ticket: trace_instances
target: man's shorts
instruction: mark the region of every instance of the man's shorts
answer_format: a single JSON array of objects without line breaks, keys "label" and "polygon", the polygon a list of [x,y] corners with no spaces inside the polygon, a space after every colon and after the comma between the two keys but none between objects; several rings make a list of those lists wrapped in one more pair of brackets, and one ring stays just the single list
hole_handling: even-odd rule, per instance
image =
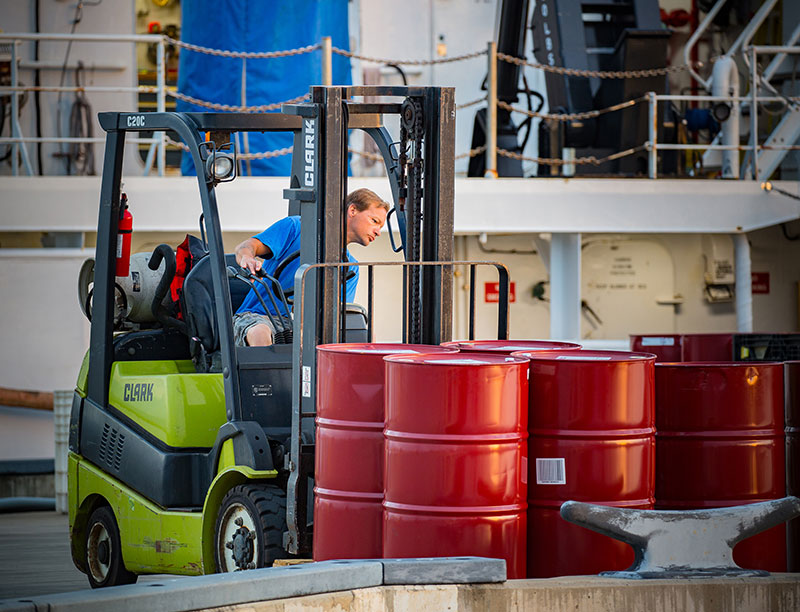
[{"label": "man's shorts", "polygon": [[285,317],[274,315],[275,322],[279,325],[276,331],[275,326],[269,316],[258,313],[248,312],[238,313],[233,315],[233,327],[235,346],[248,346],[246,339],[247,333],[252,326],[259,324],[264,324],[268,326],[274,336],[276,332],[282,330],[281,325],[283,322],[284,328],[292,326],[289,320]]}]

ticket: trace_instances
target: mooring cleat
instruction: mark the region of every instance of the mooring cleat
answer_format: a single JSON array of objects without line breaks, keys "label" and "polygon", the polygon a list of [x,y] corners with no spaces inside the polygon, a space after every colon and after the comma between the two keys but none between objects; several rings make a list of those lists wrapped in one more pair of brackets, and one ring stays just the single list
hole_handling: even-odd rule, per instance
[{"label": "mooring cleat", "polygon": [[724,508],[701,510],[645,510],[613,507],[570,501],[565,502],[560,509],[561,516],[568,521],[632,545],[635,553],[634,563],[627,571],[610,571],[599,574],[607,577],[637,579],[688,577],[741,577],[770,575],[768,571],[742,568],[733,561],[733,548],[740,541],[800,515],[800,498],[787,497],[777,500]]}]

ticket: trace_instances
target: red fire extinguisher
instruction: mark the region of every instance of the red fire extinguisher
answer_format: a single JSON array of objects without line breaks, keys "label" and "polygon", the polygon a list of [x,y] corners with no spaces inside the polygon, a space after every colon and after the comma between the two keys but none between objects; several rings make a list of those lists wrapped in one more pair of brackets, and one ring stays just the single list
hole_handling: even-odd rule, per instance
[{"label": "red fire extinguisher", "polygon": [[127,196],[123,193],[121,197],[120,212],[120,217],[118,225],[117,247],[116,260],[116,276],[121,277],[127,277],[130,270],[130,263],[131,243],[133,223],[133,218],[127,203]]}]

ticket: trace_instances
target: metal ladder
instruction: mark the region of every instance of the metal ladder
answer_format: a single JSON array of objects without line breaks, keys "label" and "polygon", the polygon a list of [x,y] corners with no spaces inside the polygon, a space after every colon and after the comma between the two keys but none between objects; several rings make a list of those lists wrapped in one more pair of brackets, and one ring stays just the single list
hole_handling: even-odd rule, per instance
[{"label": "metal ladder", "polygon": [[[749,46],[751,40],[777,3],[777,0],[766,0],[724,56],[716,60],[719,65],[729,64],[734,72],[733,57],[739,53],[751,72],[749,102],[740,99],[731,103],[732,111],[731,116],[711,143],[739,145],[738,112],[743,104],[750,104],[751,126],[751,150],[746,158],[751,171],[749,176],[760,181],[767,180],[783,161],[790,149],[784,148],[795,144],[800,138],[800,104],[788,100],[771,85],[770,81],[789,54],[795,54],[799,50],[800,24],[796,26],[789,38],[782,47]],[[777,126],[763,144],[759,145],[757,141],[757,111],[753,108],[758,101],[758,89],[765,89],[787,102],[786,112]],[[722,166],[724,178],[739,178],[738,150],[725,151],[707,150],[703,155],[703,166],[708,167]],[[717,95],[729,95],[738,96],[738,80],[723,84],[714,82],[714,76],[729,78],[722,70],[716,70],[708,79],[704,79],[691,68],[691,76],[706,89]],[[690,51],[728,0],[718,0],[684,47],[684,58],[689,66]],[[764,53],[775,53],[774,57],[763,73],[759,76],[754,60],[754,49]],[[759,151],[756,156],[751,155],[753,150]]]}]

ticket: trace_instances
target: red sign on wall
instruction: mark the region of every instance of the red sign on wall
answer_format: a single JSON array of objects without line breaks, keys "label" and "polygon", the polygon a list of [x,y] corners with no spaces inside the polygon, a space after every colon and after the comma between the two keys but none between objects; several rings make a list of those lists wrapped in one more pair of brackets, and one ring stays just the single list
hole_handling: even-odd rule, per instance
[{"label": "red sign on wall", "polygon": [[[489,303],[492,302],[499,302],[499,282],[485,282],[485,302]],[[515,282],[509,282],[509,302],[511,303],[515,302]]]},{"label": "red sign on wall", "polygon": [[751,284],[752,294],[769,294],[770,290],[770,276],[769,272],[751,272]]}]

